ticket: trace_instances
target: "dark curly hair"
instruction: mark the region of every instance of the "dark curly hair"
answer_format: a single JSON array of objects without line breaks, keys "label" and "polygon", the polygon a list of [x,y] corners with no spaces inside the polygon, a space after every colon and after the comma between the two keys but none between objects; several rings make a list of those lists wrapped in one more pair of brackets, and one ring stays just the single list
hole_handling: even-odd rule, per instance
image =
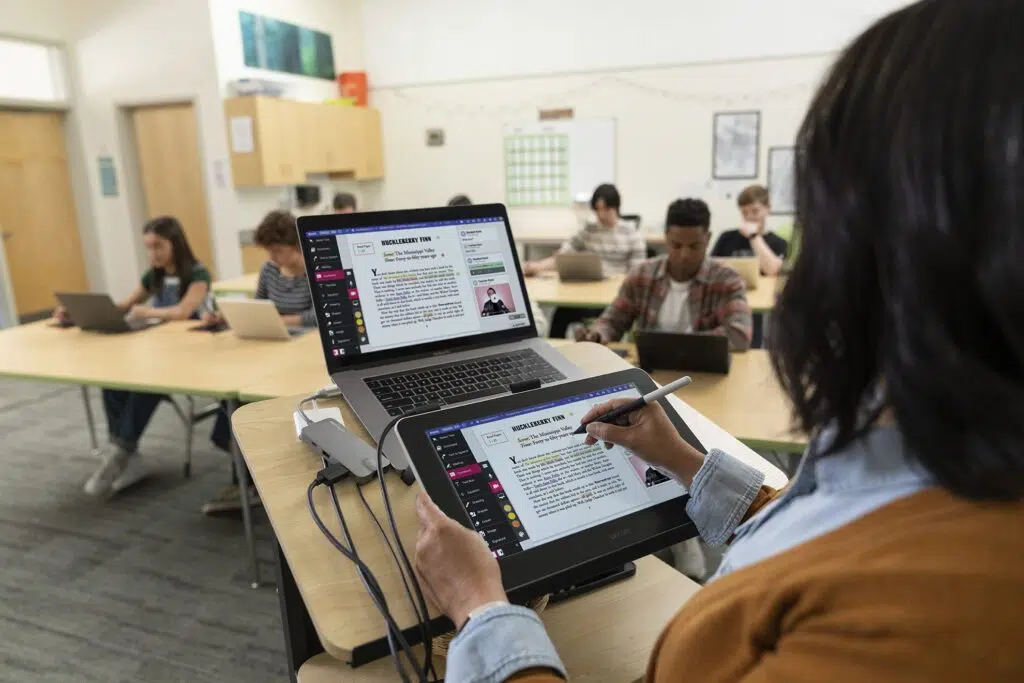
[{"label": "dark curly hair", "polygon": [[268,213],[257,227],[254,238],[255,245],[265,248],[278,245],[298,247],[299,241],[295,216],[288,211],[276,210]]}]

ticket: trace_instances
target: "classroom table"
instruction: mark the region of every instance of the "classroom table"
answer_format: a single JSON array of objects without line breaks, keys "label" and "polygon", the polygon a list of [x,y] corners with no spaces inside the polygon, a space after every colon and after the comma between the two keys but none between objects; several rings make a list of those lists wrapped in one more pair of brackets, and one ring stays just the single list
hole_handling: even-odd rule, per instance
[{"label": "classroom table", "polygon": [[[513,235],[516,244],[522,247],[524,260],[534,260],[530,258],[535,248],[546,249],[556,249],[572,236],[572,233],[548,231]],[[663,232],[654,233],[642,232],[648,246],[663,246],[665,242],[665,236]]]},{"label": "classroom table", "polygon": [[211,287],[212,293],[216,296],[222,296],[229,295],[253,297],[255,294],[258,278],[258,273],[254,272],[245,274],[235,278],[215,281]]},{"label": "classroom table", "polygon": [[[49,319],[0,331],[0,377],[5,377],[73,384],[81,387],[93,449],[97,447],[96,426],[88,398],[90,386],[163,394],[197,396],[226,401],[229,413],[237,407],[239,388],[294,354],[315,357],[321,353],[317,334],[310,334],[289,342],[242,340],[227,332],[215,334],[190,330],[199,323],[195,321],[171,322],[133,333],[105,334],[83,331],[77,328],[59,329]],[[250,507],[244,503],[242,507],[253,586],[260,582],[251,528]],[[241,464],[241,457],[234,448],[236,467]],[[242,486],[241,495],[247,499],[248,491]]]},{"label": "classroom table", "polygon": [[[527,289],[532,300],[535,304],[572,308],[602,308],[614,301],[624,276],[612,276],[598,282],[584,282],[562,283],[554,273],[542,276],[525,278]],[[758,287],[747,292],[748,301],[753,312],[768,312],[773,308],[778,289],[781,283],[778,277],[762,276]],[[215,296],[254,296],[258,275],[252,273],[235,278],[214,282],[212,290]]]},{"label": "classroom table", "polygon": [[[387,655],[383,624],[352,567],[324,540],[310,518],[306,501],[306,487],[320,468],[320,462],[296,438],[292,415],[302,394],[249,404],[238,409],[232,417],[235,436],[272,525],[278,545],[278,579],[290,671],[294,671],[322,648],[333,657],[357,665]],[[355,495],[352,481],[339,485],[339,498],[361,557],[373,570],[387,595],[401,596],[401,584],[386,548]],[[764,471],[771,486],[784,486],[786,476],[690,406],[672,396],[671,403],[708,449],[717,447]],[[662,625],[688,592],[681,589],[669,592],[672,598],[640,601],[627,597],[609,601],[601,612],[615,615],[615,623],[627,625],[643,618]],[[628,363],[609,349],[589,342],[561,346],[564,354],[588,373],[596,374],[628,368]],[[386,478],[401,535],[411,546],[416,526],[413,503],[417,487],[406,487],[391,473]],[[321,400],[320,407],[339,406],[346,425],[365,439],[369,438],[343,400]],[[579,613],[565,619],[583,648],[593,620],[584,620]],[[329,527],[337,533],[338,525],[329,506],[327,493],[320,489],[315,504]],[[397,622],[404,627],[415,623],[409,606],[397,597],[392,601]],[[382,509],[376,481],[366,497],[379,515]],[[645,632],[641,649],[648,649],[654,634]],[[644,671],[637,658],[637,668],[625,680],[636,678]],[[575,600],[557,608],[570,612],[571,605],[587,603]],[[602,591],[593,594],[594,601],[613,594]],[[627,638],[632,636],[628,627],[616,632]],[[652,564],[640,563],[642,578]],[[627,580],[621,585],[631,590],[637,585]],[[597,654],[582,652],[579,662]],[[242,395],[256,395],[256,391],[243,390]],[[310,389],[320,388],[318,379]]]},{"label": "classroom table", "polygon": [[[641,677],[646,668],[653,646],[664,627],[675,613],[699,588],[697,584],[651,555],[636,561],[636,576],[582,596],[551,606],[542,613],[542,619],[573,681],[617,682],[628,683]],[[366,683],[396,680],[391,658],[387,657],[354,669],[348,663],[322,652],[300,665],[298,672],[298,683]],[[440,675],[444,672],[444,658],[435,656],[434,661]]]}]

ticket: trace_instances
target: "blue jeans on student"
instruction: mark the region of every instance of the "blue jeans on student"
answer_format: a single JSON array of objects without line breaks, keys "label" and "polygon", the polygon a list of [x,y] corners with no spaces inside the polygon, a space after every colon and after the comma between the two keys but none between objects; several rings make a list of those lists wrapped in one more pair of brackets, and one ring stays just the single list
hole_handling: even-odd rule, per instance
[{"label": "blue jeans on student", "polygon": [[139,441],[159,404],[168,398],[167,395],[108,389],[103,389],[102,395],[105,414],[107,419],[110,442],[130,453],[134,453],[137,449]]}]

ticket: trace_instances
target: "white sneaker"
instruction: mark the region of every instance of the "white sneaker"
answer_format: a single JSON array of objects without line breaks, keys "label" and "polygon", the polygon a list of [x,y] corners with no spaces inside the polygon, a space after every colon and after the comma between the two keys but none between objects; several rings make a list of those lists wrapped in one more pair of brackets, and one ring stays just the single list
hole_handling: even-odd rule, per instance
[{"label": "white sneaker", "polygon": [[115,446],[110,446],[104,452],[103,458],[99,467],[90,477],[84,485],[84,490],[87,495],[98,497],[108,496],[112,493],[123,489],[145,476],[137,471],[139,458],[135,455]]}]

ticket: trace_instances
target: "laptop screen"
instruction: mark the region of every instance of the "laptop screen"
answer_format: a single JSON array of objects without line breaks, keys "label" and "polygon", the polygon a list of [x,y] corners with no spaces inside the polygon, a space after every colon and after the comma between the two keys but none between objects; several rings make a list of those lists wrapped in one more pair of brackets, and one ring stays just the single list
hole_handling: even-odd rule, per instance
[{"label": "laptop screen", "polygon": [[477,215],[484,206],[300,218],[300,230],[304,255],[329,369],[416,352],[449,348],[454,340],[473,340],[534,326],[519,269],[517,257],[502,205],[492,205],[491,215],[466,216],[468,209]]}]

